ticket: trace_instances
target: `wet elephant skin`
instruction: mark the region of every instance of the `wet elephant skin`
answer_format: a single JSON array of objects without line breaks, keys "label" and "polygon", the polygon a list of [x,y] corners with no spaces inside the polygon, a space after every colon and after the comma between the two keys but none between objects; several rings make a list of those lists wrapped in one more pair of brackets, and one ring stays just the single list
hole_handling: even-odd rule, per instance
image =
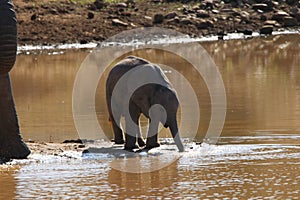
[{"label": "wet elephant skin", "polygon": [[20,134],[18,121],[13,98],[12,93],[9,72],[12,68],[15,62],[16,57],[17,45],[17,24],[16,17],[12,1],[8,0],[0,0],[0,163],[7,161],[14,158],[20,159],[25,158],[30,154],[30,151],[26,144],[24,143]]}]

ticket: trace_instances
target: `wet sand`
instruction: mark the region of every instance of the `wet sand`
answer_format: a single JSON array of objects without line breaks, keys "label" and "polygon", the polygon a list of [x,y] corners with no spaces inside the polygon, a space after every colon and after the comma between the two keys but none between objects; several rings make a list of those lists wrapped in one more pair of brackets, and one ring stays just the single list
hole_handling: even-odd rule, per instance
[{"label": "wet sand", "polygon": [[73,143],[56,143],[36,142],[32,142],[28,141],[30,142],[26,142],[32,152],[32,154],[49,155],[64,157],[71,157],[65,153],[70,151],[77,152],[82,152],[87,147],[83,144]]}]

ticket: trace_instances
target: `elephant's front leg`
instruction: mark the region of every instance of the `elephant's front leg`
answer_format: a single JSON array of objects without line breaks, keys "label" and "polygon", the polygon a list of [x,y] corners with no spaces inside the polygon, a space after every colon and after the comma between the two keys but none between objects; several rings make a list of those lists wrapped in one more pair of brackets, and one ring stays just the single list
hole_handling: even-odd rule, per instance
[{"label": "elephant's front leg", "polygon": [[159,121],[156,119],[149,119],[149,126],[147,138],[146,145],[146,147],[144,148],[148,149],[155,148],[155,147],[159,147],[161,145],[158,142],[158,131]]},{"label": "elephant's front leg", "polygon": [[132,102],[131,101],[129,108],[129,110],[130,114],[125,115],[126,129],[125,140],[126,138],[125,145],[125,149],[130,150],[135,149],[133,148],[138,148],[137,144],[136,146],[136,141],[138,141],[138,143],[139,147],[141,147],[145,146],[145,143],[141,135],[139,124],[139,118],[141,113],[139,107],[137,106]]}]

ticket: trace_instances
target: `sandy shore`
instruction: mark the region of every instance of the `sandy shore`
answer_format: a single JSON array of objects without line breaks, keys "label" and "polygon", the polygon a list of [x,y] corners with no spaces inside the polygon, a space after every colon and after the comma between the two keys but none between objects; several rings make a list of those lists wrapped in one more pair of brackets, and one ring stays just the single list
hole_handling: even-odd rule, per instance
[{"label": "sandy shore", "polygon": [[68,157],[68,155],[64,153],[67,152],[71,152],[69,151],[77,152],[81,153],[87,147],[83,144],[75,143],[56,143],[36,142],[26,142],[31,151],[31,154],[50,155],[57,156]]}]

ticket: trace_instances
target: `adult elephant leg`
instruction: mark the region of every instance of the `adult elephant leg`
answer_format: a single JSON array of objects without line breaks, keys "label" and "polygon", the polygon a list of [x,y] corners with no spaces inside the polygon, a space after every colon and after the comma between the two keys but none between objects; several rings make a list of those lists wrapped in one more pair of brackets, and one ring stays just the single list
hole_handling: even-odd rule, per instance
[{"label": "adult elephant leg", "polygon": [[0,159],[4,160],[6,159],[16,158],[18,159],[25,158],[31,153],[27,146],[23,141],[20,134],[18,122],[15,108],[11,88],[10,80],[8,74],[0,75]]},{"label": "adult elephant leg", "polygon": [[22,140],[20,135],[18,122],[13,99],[12,94],[10,81],[8,72],[10,71],[14,64],[16,56],[17,44],[17,26],[16,17],[15,13],[13,9],[13,5],[11,0],[0,0],[0,161],[7,160],[13,158],[26,158],[30,153],[30,151],[26,145]]},{"label": "adult elephant leg", "polygon": [[171,123],[169,125],[170,130],[175,143],[179,151],[182,152],[184,151],[184,147],[181,140],[179,135],[177,122],[176,118],[174,119],[173,119]]},{"label": "adult elephant leg", "polygon": [[17,45],[17,22],[15,13],[13,9],[13,5],[11,0],[0,0],[0,74],[5,74],[9,72],[13,66],[15,62],[16,57]]}]

